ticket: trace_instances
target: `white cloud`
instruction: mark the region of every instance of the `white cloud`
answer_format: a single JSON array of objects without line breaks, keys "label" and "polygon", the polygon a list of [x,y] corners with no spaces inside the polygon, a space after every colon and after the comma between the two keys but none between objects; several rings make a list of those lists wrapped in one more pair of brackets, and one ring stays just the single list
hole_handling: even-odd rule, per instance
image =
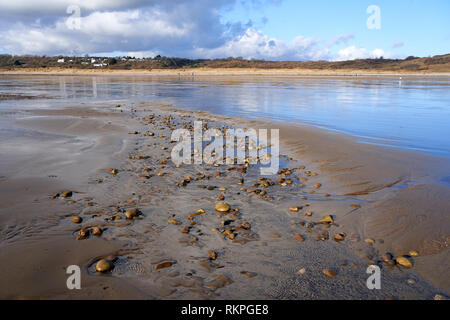
[{"label": "white cloud", "polygon": [[[239,57],[272,60],[341,60],[385,56],[390,56],[381,49],[370,50],[351,46],[334,53],[330,51],[332,46],[354,40],[354,34],[344,34],[336,36],[329,43],[313,38],[300,35],[289,41],[285,41],[268,36],[249,24],[239,22],[231,23],[223,20],[222,13],[232,7],[238,0],[173,0],[167,1],[143,0],[16,0],[0,2],[0,51],[16,54],[79,55],[100,53],[105,54],[127,53],[134,56],[142,57],[159,55],[194,58],[208,58]],[[79,29],[70,29],[66,23],[69,16],[65,11],[69,5],[79,5],[81,9]],[[254,6],[280,3],[280,0],[252,0],[251,4]]]},{"label": "white cloud", "polygon": [[307,38],[299,36],[288,42],[283,41],[272,38],[265,35],[260,31],[249,28],[241,35],[227,42],[223,45],[217,48],[206,50],[202,48],[195,50],[195,55],[204,56],[208,58],[229,57],[242,57],[248,59],[287,60],[313,60],[324,59],[328,57],[328,50],[320,48],[317,41],[312,38]]},{"label": "white cloud", "polygon": [[367,48],[359,48],[355,46],[350,46],[348,47],[338,51],[337,55],[335,56],[334,60],[340,61],[349,60],[359,59],[374,58],[379,58],[381,57],[388,58],[392,57],[390,53],[387,53],[383,50],[378,48],[371,51],[366,49]]},{"label": "white cloud", "polygon": [[23,16],[36,15],[59,15],[66,12],[66,9],[70,6],[78,6],[82,11],[89,12],[97,10],[115,10],[135,8],[156,3],[154,0],[80,0],[22,0],[6,1],[0,1],[0,15],[19,15]]},{"label": "white cloud", "polygon": [[112,11],[95,11],[80,18],[79,29],[69,29],[66,23],[68,16],[57,18],[52,24],[44,25],[38,25],[21,22],[9,25],[6,30],[0,31],[0,43],[4,51],[16,54],[79,54],[97,52],[134,51],[152,51],[159,52],[169,55],[182,55],[196,47],[210,48],[219,46],[236,33],[242,32],[239,24],[223,24],[220,20],[219,8],[223,6],[218,0],[215,6],[210,6],[207,10],[202,6],[208,0],[201,0],[194,3],[187,1],[175,1],[177,5],[155,5],[139,9]]}]

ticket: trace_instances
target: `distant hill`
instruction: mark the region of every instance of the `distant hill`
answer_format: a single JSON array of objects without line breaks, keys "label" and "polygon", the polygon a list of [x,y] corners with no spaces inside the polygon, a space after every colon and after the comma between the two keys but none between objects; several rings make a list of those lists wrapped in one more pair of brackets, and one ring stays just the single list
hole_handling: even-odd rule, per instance
[{"label": "distant hill", "polygon": [[266,70],[283,69],[347,71],[353,70],[383,72],[450,72],[450,53],[426,58],[410,57],[403,59],[362,59],[336,62],[320,61],[299,62],[295,61],[279,61],[247,60],[239,58],[213,59],[215,60],[199,59],[195,60],[182,58],[174,58],[158,56],[154,58],[137,59],[132,57],[118,57],[114,58],[102,57],[69,57],[59,56],[55,57],[37,56],[22,56],[0,55],[0,69],[16,71],[27,69],[40,69],[44,70],[50,68],[73,69],[96,69],[119,70],[142,70],[165,69],[184,69],[207,68],[216,69],[220,68],[257,69]]}]

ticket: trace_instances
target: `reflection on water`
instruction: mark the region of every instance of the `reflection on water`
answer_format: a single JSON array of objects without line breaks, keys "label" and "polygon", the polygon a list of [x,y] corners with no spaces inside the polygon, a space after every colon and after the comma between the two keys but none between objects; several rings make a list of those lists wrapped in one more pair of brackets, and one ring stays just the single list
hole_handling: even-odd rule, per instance
[{"label": "reflection on water", "polygon": [[32,76],[0,75],[0,94],[5,93],[44,95],[54,97],[50,99],[12,101],[0,101],[0,112],[22,107],[29,108],[47,108],[71,102],[112,101],[129,101],[133,103],[164,101],[176,107],[197,110],[205,110],[220,114],[244,116],[250,118],[265,118],[281,121],[300,121],[362,137],[373,143],[388,144],[446,156],[450,156],[450,77],[441,76],[437,77],[390,76],[376,77],[303,77],[293,78],[283,77],[245,78],[229,77],[225,78],[187,77],[160,78],[145,76]]}]

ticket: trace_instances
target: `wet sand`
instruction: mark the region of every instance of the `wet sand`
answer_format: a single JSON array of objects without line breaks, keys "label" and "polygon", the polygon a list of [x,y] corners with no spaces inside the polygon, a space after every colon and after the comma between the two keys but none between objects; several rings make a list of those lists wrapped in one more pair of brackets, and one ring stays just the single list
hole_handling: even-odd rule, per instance
[{"label": "wet sand", "polygon": [[[162,103],[117,107],[112,103],[86,106],[65,106],[60,109],[23,110],[12,122],[18,133],[0,144],[0,255],[3,262],[0,266],[0,298],[12,299],[299,299],[432,299],[437,294],[448,295],[450,287],[448,246],[450,226],[448,217],[450,186],[438,182],[449,166],[445,159],[356,142],[354,138],[311,127],[223,117],[206,113],[175,110]],[[170,160],[172,129],[187,126],[200,118],[211,127],[221,127],[232,124],[237,127],[280,128],[283,165],[291,172],[282,178],[292,180],[292,185],[277,182],[283,174],[267,178],[275,184],[265,187],[260,179],[258,168],[236,169],[243,166],[182,165],[178,169]],[[419,257],[408,257],[414,263],[411,269],[380,263],[381,255],[387,251],[397,256],[407,255],[412,250],[418,251]],[[74,263],[82,268],[82,290],[67,290],[65,268]],[[368,290],[366,268],[371,262],[382,267],[382,290]],[[95,273],[95,263],[100,259],[112,255],[116,257],[112,271],[105,274]],[[76,240],[80,228],[102,228],[101,237],[90,234],[83,240]],[[228,203],[234,211],[218,215],[214,206],[221,201]],[[142,214],[135,219],[126,219],[125,211],[137,207]],[[319,224],[320,218],[332,214],[334,224]],[[338,233],[344,234],[345,241],[335,242],[332,237]],[[324,269],[333,270],[337,276],[329,277],[322,273]],[[61,192],[72,190],[72,196],[62,199]],[[71,222],[73,216],[82,217],[81,225]],[[170,262],[171,266],[156,270],[158,264]],[[191,181],[184,186],[177,185],[188,176]],[[208,256],[210,250],[216,253],[216,260]],[[117,168],[118,174],[110,174],[109,168]],[[375,243],[365,242],[368,237]]]}]

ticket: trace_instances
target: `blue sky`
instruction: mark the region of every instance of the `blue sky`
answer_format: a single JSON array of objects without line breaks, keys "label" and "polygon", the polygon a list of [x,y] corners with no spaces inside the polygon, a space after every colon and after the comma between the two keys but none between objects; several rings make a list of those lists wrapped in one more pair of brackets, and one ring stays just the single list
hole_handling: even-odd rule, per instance
[{"label": "blue sky", "polygon": [[[389,58],[403,58],[409,55],[426,56],[450,53],[450,1],[446,0],[373,0],[313,1],[291,0],[180,0],[57,0],[20,0],[10,1],[2,0],[0,4],[0,52],[13,54],[80,55],[88,54],[149,56],[162,55],[195,58],[241,57],[271,60],[342,60],[383,56]],[[376,5],[380,11],[380,29],[369,29],[365,23],[371,15],[365,11],[370,5]]]},{"label": "blue sky", "polygon": [[[348,42],[369,49],[382,48],[386,50],[391,49],[394,53],[422,56],[450,53],[450,1],[446,0],[373,0],[367,1],[363,0],[323,1],[285,0],[275,5],[268,5],[264,7],[257,7],[240,3],[229,12],[224,15],[224,20],[239,21],[251,21],[268,36],[288,41],[299,35],[303,35],[316,38],[325,41],[330,41],[338,35],[354,35],[354,39]],[[370,15],[365,12],[370,5],[377,5],[381,11],[381,30],[371,30],[367,28],[366,21]],[[404,45],[393,50],[392,46],[400,40]]]}]

